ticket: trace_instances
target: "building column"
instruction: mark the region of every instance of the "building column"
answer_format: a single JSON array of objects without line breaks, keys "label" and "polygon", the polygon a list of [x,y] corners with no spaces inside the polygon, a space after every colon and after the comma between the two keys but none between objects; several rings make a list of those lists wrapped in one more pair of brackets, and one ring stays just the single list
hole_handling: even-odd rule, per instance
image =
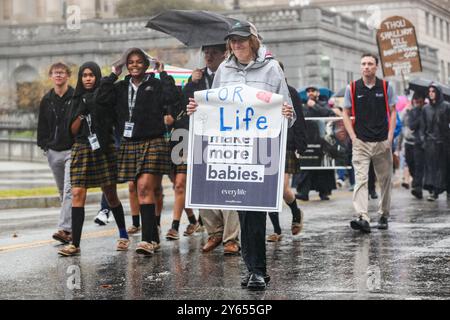
[{"label": "building column", "polygon": [[96,1],[88,0],[82,0],[80,1],[81,15],[82,19],[92,19],[96,17]]},{"label": "building column", "polygon": [[12,2],[12,21],[15,23],[20,23],[27,19],[27,0],[16,0]]},{"label": "building column", "polygon": [[46,20],[48,22],[61,21],[61,20],[64,15],[62,11],[63,7],[60,0],[45,0],[45,4],[46,10],[45,8]]}]

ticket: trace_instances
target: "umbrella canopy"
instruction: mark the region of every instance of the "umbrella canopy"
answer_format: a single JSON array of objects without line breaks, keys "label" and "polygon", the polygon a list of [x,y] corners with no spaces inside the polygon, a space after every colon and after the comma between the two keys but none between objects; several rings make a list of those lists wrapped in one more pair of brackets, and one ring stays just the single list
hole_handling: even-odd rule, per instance
[{"label": "umbrella canopy", "polygon": [[146,52],[143,50],[139,48],[129,48],[124,52],[118,60],[114,61],[112,65],[116,67],[118,67],[126,65],[128,56],[131,52],[139,50],[140,51],[146,56],[150,63],[150,67],[153,69],[155,67],[156,59],[151,56]]},{"label": "umbrella canopy", "polygon": [[410,106],[410,102],[408,98],[409,97],[404,96],[398,96],[397,99],[396,108],[397,112],[402,112],[409,104]]},{"label": "umbrella canopy", "polygon": [[409,82],[409,90],[411,90],[415,92],[419,92],[425,95],[425,96],[428,95],[428,89],[431,84],[436,84],[440,86],[444,95],[445,100],[450,102],[450,87],[446,85],[443,85],[435,81],[430,80],[421,78],[417,78],[410,81]]},{"label": "umbrella canopy", "polygon": [[193,10],[168,10],[157,15],[151,18],[145,27],[165,33],[174,37],[187,46],[194,47],[199,47],[207,45],[225,44],[224,39],[232,25],[239,21],[239,20],[221,15],[213,12]]},{"label": "umbrella canopy", "polygon": [[[333,91],[332,91],[328,88],[314,86],[314,87],[319,88],[320,96],[319,95],[319,100],[324,101],[326,101],[333,96]],[[300,90],[298,94],[302,101],[308,101],[306,89],[311,88],[311,85]]]},{"label": "umbrella canopy", "polygon": [[[175,81],[177,86],[184,87],[187,83],[193,71],[194,70],[186,69],[166,64],[165,66],[164,64],[164,71],[166,71],[168,75],[172,76],[173,77]],[[147,73],[151,72],[155,72],[156,71],[151,68],[147,69]],[[159,78],[159,73],[156,72],[155,75],[156,78]]]}]

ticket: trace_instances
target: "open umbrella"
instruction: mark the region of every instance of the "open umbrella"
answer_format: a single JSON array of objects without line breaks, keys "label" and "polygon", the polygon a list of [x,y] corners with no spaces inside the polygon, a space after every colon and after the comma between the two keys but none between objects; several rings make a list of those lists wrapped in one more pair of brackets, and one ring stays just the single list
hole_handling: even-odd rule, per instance
[{"label": "open umbrella", "polygon": [[151,18],[145,27],[165,33],[174,37],[187,46],[192,47],[200,47],[206,45],[213,45],[225,43],[224,39],[232,25],[239,21],[239,20],[221,15],[213,12],[192,10],[168,10],[157,15]]},{"label": "open umbrella", "polygon": [[410,81],[409,82],[409,90],[427,95],[429,86],[434,83],[440,86],[445,100],[450,102],[450,87],[446,85],[443,85],[435,81],[430,80],[421,78],[417,78]]},{"label": "open umbrella", "polygon": [[128,55],[132,52],[138,50],[142,51],[142,52],[148,59],[150,63],[150,66],[152,69],[155,68],[157,60],[151,56],[146,52],[143,50],[139,48],[134,47],[128,49],[122,54],[120,58],[112,63],[113,66],[118,67],[123,66],[126,64]]},{"label": "open umbrella", "polygon": [[[319,95],[319,100],[322,101],[328,101],[333,95],[333,91],[332,91],[328,88],[323,87],[319,87],[320,97]],[[311,87],[306,87],[302,89],[301,89],[298,94],[302,101],[308,101],[306,89],[310,88]]]},{"label": "open umbrella", "polygon": [[[190,77],[193,71],[193,70],[178,67],[166,64],[164,67],[164,71],[166,71],[168,75],[172,76],[174,79],[177,86],[184,87],[185,84],[187,84]],[[150,68],[146,71],[149,72],[155,72],[156,79],[160,77],[159,73],[154,70]]]},{"label": "open umbrella", "polygon": [[397,99],[396,108],[397,112],[402,112],[409,104],[410,106],[410,102],[408,98],[409,97],[404,96],[398,96]]}]

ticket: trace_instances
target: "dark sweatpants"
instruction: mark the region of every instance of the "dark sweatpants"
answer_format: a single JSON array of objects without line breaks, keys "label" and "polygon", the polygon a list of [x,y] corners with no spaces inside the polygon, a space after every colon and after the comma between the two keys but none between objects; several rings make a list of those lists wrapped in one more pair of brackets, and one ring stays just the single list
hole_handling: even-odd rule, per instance
[{"label": "dark sweatpants", "polygon": [[249,272],[265,276],[266,272],[266,220],[267,212],[259,212],[239,211],[239,216],[241,231],[241,243],[242,257],[246,265]]},{"label": "dark sweatpants", "polygon": [[413,166],[413,170],[411,170],[409,162],[408,165],[412,178],[413,176],[412,189],[417,191],[422,192],[423,187],[424,175],[425,155],[425,151],[421,145],[415,145],[413,148],[413,155],[414,159],[413,161],[414,165]]}]

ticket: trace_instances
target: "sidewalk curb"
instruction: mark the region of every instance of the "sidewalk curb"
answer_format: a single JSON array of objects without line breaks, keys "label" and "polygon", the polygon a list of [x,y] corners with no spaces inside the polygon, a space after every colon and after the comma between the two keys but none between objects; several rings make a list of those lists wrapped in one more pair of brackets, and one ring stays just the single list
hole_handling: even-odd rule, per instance
[{"label": "sidewalk curb", "polygon": [[[22,197],[18,198],[12,198],[0,199],[0,210],[14,209],[37,208],[41,208],[60,207],[61,205],[59,198],[59,196],[51,196],[41,197],[30,197],[26,198]],[[102,195],[102,192],[96,192],[90,193],[88,192],[86,204],[100,203]],[[122,189],[117,191],[120,199],[128,199],[128,189]]]},{"label": "sidewalk curb", "polygon": [[[61,205],[59,198],[59,196],[46,196],[26,197],[10,198],[0,199],[0,210],[14,209],[37,208],[43,208],[60,207]],[[87,195],[86,204],[91,204],[100,203],[102,195],[102,192],[90,192],[88,191]],[[118,197],[122,202],[127,201],[129,197],[128,188],[117,189]],[[162,181],[162,186],[165,193],[172,189],[172,184],[167,176],[165,176]]]},{"label": "sidewalk curb", "polygon": [[[37,208],[43,208],[60,207],[60,201],[58,196],[53,196],[41,197],[32,197],[10,198],[0,199],[0,210],[14,209]],[[86,204],[91,204],[100,203],[102,195],[102,192],[94,192],[90,193],[88,192]],[[117,189],[119,199],[128,199],[128,189]],[[165,191],[172,187],[170,183],[171,182],[163,181],[163,187]],[[393,181],[393,189],[401,188],[401,182],[397,181]]]}]

